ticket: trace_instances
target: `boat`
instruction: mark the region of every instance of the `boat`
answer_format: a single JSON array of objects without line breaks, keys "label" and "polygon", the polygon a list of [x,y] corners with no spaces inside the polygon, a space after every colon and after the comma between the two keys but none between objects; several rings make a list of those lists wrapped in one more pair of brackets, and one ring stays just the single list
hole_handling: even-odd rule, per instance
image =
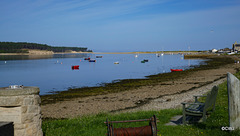
[{"label": "boat", "polygon": [[76,66],[72,66],[72,70],[77,69],[79,69],[79,65],[74,65]]},{"label": "boat", "polygon": [[119,64],[119,62],[114,62],[114,64]]},{"label": "boat", "polygon": [[90,57],[86,58],[83,59],[85,60],[90,60]]},{"label": "boat", "polygon": [[141,63],[145,63],[144,59],[142,62],[141,60]]},{"label": "boat", "polygon": [[143,61],[148,62],[148,59],[144,59]]},{"label": "boat", "polygon": [[96,60],[92,59],[90,59],[89,62],[96,62]]},{"label": "boat", "polygon": [[171,69],[170,68],[171,72],[182,71],[184,70],[182,69]]},{"label": "boat", "polygon": [[96,56],[96,58],[102,58],[104,56]]}]

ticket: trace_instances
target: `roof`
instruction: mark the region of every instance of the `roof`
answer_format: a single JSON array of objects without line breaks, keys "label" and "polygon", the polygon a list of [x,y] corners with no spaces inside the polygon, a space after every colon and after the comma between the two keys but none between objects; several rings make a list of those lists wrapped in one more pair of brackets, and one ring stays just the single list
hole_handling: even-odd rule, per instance
[{"label": "roof", "polygon": [[236,46],[239,47],[240,47],[240,44],[234,44],[235,48]]}]

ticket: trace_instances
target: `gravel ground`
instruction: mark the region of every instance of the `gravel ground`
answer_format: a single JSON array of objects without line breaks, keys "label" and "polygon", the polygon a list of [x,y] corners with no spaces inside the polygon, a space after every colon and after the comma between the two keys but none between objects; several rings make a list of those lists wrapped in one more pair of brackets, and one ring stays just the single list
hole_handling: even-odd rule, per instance
[{"label": "gravel ground", "polygon": [[183,93],[170,95],[164,96],[163,97],[152,100],[148,103],[133,109],[129,110],[125,110],[124,112],[129,111],[137,111],[141,110],[142,111],[153,110],[157,110],[173,108],[182,108],[182,102],[192,102],[194,101],[194,97],[192,96],[198,95],[202,95],[208,92],[212,89],[212,87],[216,86],[226,81],[226,78],[224,78],[216,81],[207,85],[205,85],[201,87]]},{"label": "gravel ground", "polygon": [[157,110],[169,108],[177,108],[181,106],[181,102],[187,102],[193,100],[193,95],[200,95],[205,93],[211,89],[214,85],[218,85],[226,80],[227,72],[234,73],[237,71],[235,69],[240,67],[240,64],[230,64],[216,69],[196,71],[196,72],[181,79],[177,79],[172,81],[165,82],[158,85],[152,86],[145,86],[140,88],[118,93],[86,97],[87,98],[76,98],[68,101],[64,101],[53,104],[49,104],[41,106],[42,112],[42,116],[45,118],[70,118],[84,115],[95,114],[102,112],[128,112],[140,110]]}]

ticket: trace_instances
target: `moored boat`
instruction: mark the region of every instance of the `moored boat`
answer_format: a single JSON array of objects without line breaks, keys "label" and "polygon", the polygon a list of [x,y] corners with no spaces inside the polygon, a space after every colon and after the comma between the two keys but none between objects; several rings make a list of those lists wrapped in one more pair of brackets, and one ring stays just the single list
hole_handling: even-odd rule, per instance
[{"label": "moored boat", "polygon": [[96,56],[96,58],[102,58],[104,56]]},{"label": "moored boat", "polygon": [[114,64],[119,64],[118,60],[117,62],[114,62]]},{"label": "moored boat", "polygon": [[90,60],[90,57],[86,58],[83,59],[85,60]]},{"label": "moored boat", "polygon": [[74,65],[76,66],[72,66],[73,71],[75,69],[79,69],[79,65]]},{"label": "moored boat", "polygon": [[184,70],[182,69],[171,69],[170,68],[171,72],[182,71]]},{"label": "moored boat", "polygon": [[92,59],[90,59],[89,62],[96,62],[96,60]]},{"label": "moored boat", "polygon": [[148,59],[144,59],[143,61],[148,62]]}]

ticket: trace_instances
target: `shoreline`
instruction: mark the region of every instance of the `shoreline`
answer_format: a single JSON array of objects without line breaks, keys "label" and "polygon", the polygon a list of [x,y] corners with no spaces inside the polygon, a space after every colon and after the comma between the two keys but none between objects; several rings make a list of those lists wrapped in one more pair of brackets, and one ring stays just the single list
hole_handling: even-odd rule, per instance
[{"label": "shoreline", "polygon": [[[104,112],[127,112],[137,110],[147,110],[158,109],[156,103],[162,103],[167,106],[164,108],[176,108],[182,101],[181,97],[176,100],[167,97],[173,97],[182,94],[187,98],[192,99],[192,95],[188,95],[192,92],[201,93],[201,91],[195,89],[203,87],[207,88],[208,84],[214,84],[220,80],[224,79],[226,76],[226,72],[236,73],[240,67],[239,64],[230,63],[230,64],[221,65],[219,68],[212,68],[208,69],[208,66],[204,66],[201,68],[196,68],[187,72],[183,73],[184,76],[176,74],[178,78],[174,77],[174,75],[168,77],[169,73],[165,74],[161,74],[161,76],[169,78],[168,80],[163,81],[159,80],[158,83],[149,83],[148,85],[144,85],[137,88],[132,88],[124,91],[116,92],[110,92],[99,94],[95,94],[91,96],[81,97],[72,97],[68,99],[56,99],[56,103],[52,103],[44,105],[42,107],[43,118],[70,118],[78,116],[93,114]],[[47,99],[54,99],[52,96],[43,98],[43,101]],[[73,91],[73,94],[77,92]],[[212,65],[211,63],[207,65]],[[104,88],[99,88],[104,90]],[[59,97],[64,97],[60,95]],[[163,103],[165,102],[170,104]]]},{"label": "shoreline", "polygon": [[154,51],[156,52],[152,51],[146,51],[136,52],[138,51],[134,52],[78,52],[74,51],[68,52],[54,52],[50,51],[34,50],[29,50],[29,53],[0,53],[0,56],[7,55],[46,55],[63,54],[84,54],[88,53],[93,54],[162,54],[160,53],[169,54],[202,54],[206,51],[197,52],[199,51]]},{"label": "shoreline", "polygon": [[42,56],[47,55],[62,54],[78,54],[82,53],[80,54],[85,53],[90,53],[88,52],[67,52],[63,53],[0,53],[0,56],[4,56],[4,55],[8,56],[9,54],[9,56],[14,55],[12,56],[17,55],[24,55],[35,56],[39,56],[44,55]]}]

